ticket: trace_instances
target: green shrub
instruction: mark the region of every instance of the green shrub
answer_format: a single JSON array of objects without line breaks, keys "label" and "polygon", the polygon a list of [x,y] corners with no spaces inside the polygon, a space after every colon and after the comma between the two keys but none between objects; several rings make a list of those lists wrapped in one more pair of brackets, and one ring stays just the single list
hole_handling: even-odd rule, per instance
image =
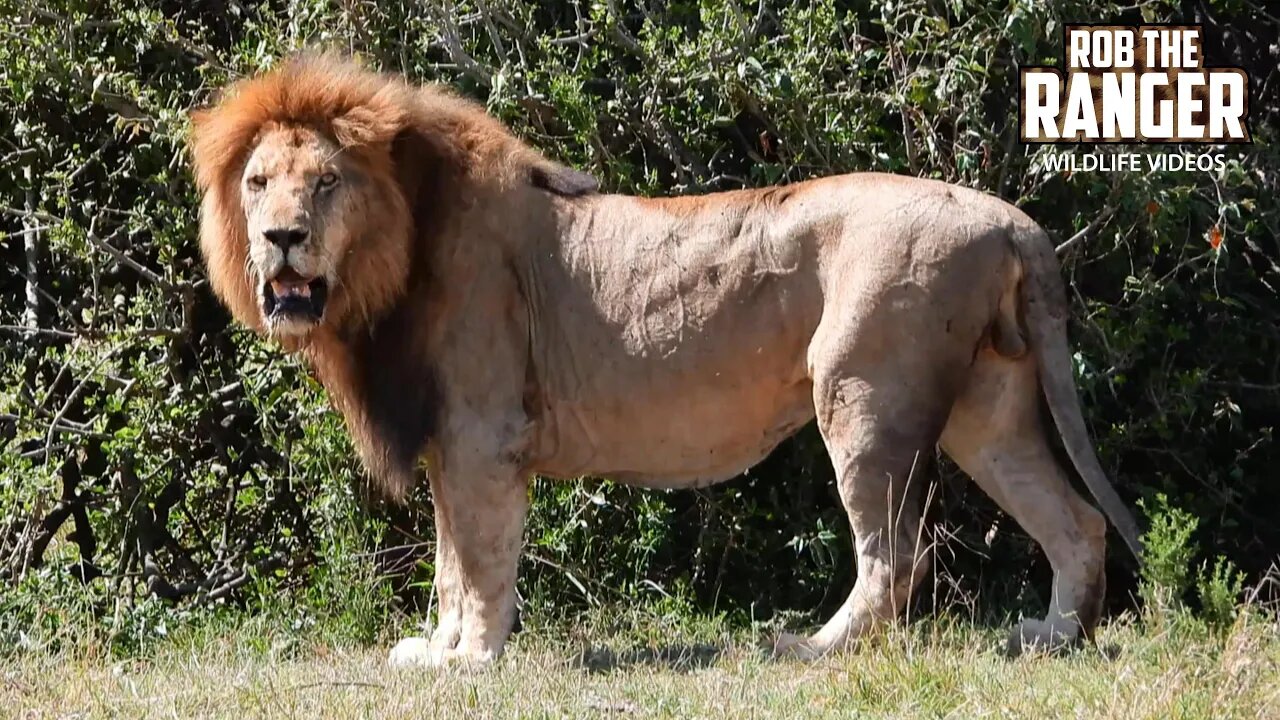
[{"label": "green shrub", "polygon": [[1200,521],[1189,513],[1170,505],[1165,495],[1160,492],[1152,502],[1139,501],[1139,505],[1147,516],[1149,528],[1143,537],[1144,551],[1140,592],[1147,617],[1161,623],[1169,617],[1189,612],[1187,601],[1193,589],[1199,606],[1199,619],[1209,628],[1221,631],[1228,629],[1233,625],[1240,611],[1239,603],[1244,592],[1245,577],[1228,558],[1218,555],[1204,562],[1194,575],[1194,558],[1200,553],[1193,537]]},{"label": "green shrub", "polygon": [[1147,610],[1158,613],[1182,610],[1185,605],[1185,598],[1191,587],[1195,544],[1191,541],[1199,520],[1180,508],[1170,507],[1164,493],[1156,494],[1154,504],[1139,500],[1139,507],[1146,513],[1149,526],[1143,537],[1143,551],[1141,595]]},{"label": "green shrub", "polygon": [[1235,622],[1240,612],[1240,601],[1244,592],[1245,575],[1228,559],[1220,555],[1214,559],[1211,571],[1207,560],[1197,578],[1196,587],[1201,607],[1202,617],[1209,626],[1221,630],[1229,629]]}]

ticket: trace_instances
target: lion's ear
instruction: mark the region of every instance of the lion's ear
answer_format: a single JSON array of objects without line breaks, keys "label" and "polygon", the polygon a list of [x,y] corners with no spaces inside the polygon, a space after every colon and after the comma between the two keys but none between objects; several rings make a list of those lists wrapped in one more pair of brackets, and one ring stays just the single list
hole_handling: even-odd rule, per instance
[{"label": "lion's ear", "polygon": [[331,127],[340,145],[349,146],[370,145],[393,141],[404,124],[404,117],[381,108],[377,109],[361,106],[352,109],[345,114],[332,120]]},{"label": "lion's ear", "polygon": [[577,197],[596,193],[599,188],[599,183],[592,175],[560,165],[548,162],[533,166],[530,170],[530,180],[533,186],[567,197]]}]

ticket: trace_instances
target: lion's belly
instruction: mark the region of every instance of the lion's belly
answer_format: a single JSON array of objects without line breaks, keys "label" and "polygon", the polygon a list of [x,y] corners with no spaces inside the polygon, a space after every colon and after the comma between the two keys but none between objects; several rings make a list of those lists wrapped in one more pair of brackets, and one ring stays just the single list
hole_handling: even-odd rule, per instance
[{"label": "lion's belly", "polygon": [[598,397],[595,402],[553,402],[546,406],[538,422],[538,452],[530,468],[543,475],[566,478],[588,475],[604,477],[623,483],[656,488],[696,487],[726,480],[750,468],[813,417],[812,387],[807,377],[762,367],[762,374],[724,382],[725,376],[704,378],[667,378],[664,386],[642,384],[628,397]]},{"label": "lion's belly", "polygon": [[595,336],[584,321],[552,346],[563,359],[547,362],[556,371],[542,374],[541,392],[535,417],[534,470],[555,477],[602,476],[630,484],[664,488],[697,486],[725,480],[748,469],[813,417],[812,385],[805,360],[818,312],[792,313],[780,299],[788,293],[765,293],[725,308],[723,317],[715,310],[697,331],[658,333],[659,323],[610,326],[607,336]]}]

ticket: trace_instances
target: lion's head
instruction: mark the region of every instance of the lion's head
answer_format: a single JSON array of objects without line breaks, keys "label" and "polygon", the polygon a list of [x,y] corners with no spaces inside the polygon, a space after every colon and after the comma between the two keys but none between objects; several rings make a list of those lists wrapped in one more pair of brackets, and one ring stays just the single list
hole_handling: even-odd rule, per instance
[{"label": "lion's head", "polygon": [[288,349],[305,351],[346,420],[365,463],[383,486],[399,494],[411,484],[416,460],[433,426],[432,368],[426,333],[438,324],[423,315],[442,305],[427,295],[445,295],[429,278],[450,278],[447,263],[474,239],[470,223],[500,226],[515,244],[530,206],[538,206],[540,191],[575,196],[595,191],[595,179],[549,161],[523,144],[479,106],[436,86],[414,87],[399,78],[372,72],[338,55],[305,55],[285,61],[276,69],[231,85],[211,108],[194,111],[191,147],[197,183],[202,195],[200,238],[211,287],[241,323],[277,338]]},{"label": "lion's head", "polygon": [[414,91],[402,83],[323,56],[292,60],[277,70],[232,86],[215,107],[193,113],[192,151],[198,183],[203,193],[201,243],[214,289],[244,324],[283,339],[304,337],[322,323],[337,327],[376,320],[402,292],[409,272],[413,229],[409,198],[396,166],[396,142],[414,126]]},{"label": "lion's head", "polygon": [[[249,272],[265,324],[273,334],[288,335],[305,334],[324,318],[331,286],[336,297],[347,289],[338,286],[340,260],[357,251],[404,254],[404,243],[388,242],[395,234],[368,239],[359,236],[368,228],[370,217],[387,217],[387,212],[369,213],[370,207],[383,204],[396,193],[370,193],[369,172],[350,157],[338,143],[313,128],[274,125],[266,127],[245,166],[241,179],[240,204],[246,219]],[[405,268],[402,258],[392,266]],[[394,284],[393,276],[383,280]]]}]

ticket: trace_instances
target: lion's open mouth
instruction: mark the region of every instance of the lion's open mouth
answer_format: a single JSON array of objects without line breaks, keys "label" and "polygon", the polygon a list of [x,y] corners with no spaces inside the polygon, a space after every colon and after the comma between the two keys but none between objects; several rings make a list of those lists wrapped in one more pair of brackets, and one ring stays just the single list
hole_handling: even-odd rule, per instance
[{"label": "lion's open mouth", "polygon": [[309,279],[302,276],[291,268],[287,267],[265,283],[262,289],[263,312],[265,317],[273,321],[285,320],[318,322],[323,314],[328,292],[327,282],[321,277]]}]

